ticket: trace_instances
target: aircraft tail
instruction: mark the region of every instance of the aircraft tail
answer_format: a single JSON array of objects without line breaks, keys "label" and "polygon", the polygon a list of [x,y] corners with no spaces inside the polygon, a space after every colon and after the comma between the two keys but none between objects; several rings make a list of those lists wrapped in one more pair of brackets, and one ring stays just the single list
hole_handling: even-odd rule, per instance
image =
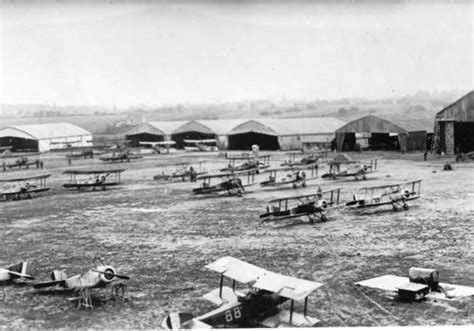
[{"label": "aircraft tail", "polygon": [[163,329],[170,330],[178,330],[183,329],[183,324],[193,319],[194,316],[190,313],[170,313],[163,319],[160,325]]}]

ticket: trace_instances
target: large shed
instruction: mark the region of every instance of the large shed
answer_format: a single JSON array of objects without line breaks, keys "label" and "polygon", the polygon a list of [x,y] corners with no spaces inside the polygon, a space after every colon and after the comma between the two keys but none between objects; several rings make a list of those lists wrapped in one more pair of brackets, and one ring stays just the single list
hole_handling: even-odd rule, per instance
[{"label": "large shed", "polygon": [[348,151],[355,150],[359,147],[374,150],[399,150],[403,152],[417,150],[426,150],[429,144],[433,131],[433,120],[428,118],[417,118],[409,119],[397,117],[387,118],[382,118],[371,115],[368,115],[349,122],[336,130],[336,147],[338,151]]},{"label": "large shed", "polygon": [[235,127],[228,133],[229,145],[229,149],[238,150],[243,150],[250,149],[253,144],[257,144],[263,150],[280,150],[303,149],[303,142],[312,141],[318,145],[323,147],[330,147],[335,137],[335,130],[343,125],[344,122],[334,118],[312,117],[310,118],[289,118],[267,119],[259,119],[249,120]]},{"label": "large shed", "polygon": [[91,146],[92,142],[92,134],[88,131],[76,125],[62,122],[60,123],[52,123],[10,126],[0,130],[0,146],[12,146],[12,152],[21,151],[44,152],[53,149],[63,149],[69,147],[80,147]]},{"label": "large shed", "polygon": [[172,133],[179,127],[186,123],[186,121],[155,121],[153,122],[147,122],[139,125],[128,132],[125,136],[126,140],[130,140],[130,145],[133,147],[139,147],[141,141],[151,141],[156,142],[170,140],[172,139]]},{"label": "large shed", "polygon": [[177,128],[172,134],[172,138],[177,144],[178,149],[184,147],[184,139],[195,139],[199,140],[204,139],[217,139],[217,147],[220,149],[228,149],[228,144],[227,133],[236,126],[246,121],[245,119],[220,119],[216,120],[196,120],[190,121]]},{"label": "large shed", "polygon": [[443,152],[447,154],[464,153],[474,151],[474,92],[473,90],[450,105],[446,107],[436,114],[435,123],[435,129],[433,151],[439,153]]}]

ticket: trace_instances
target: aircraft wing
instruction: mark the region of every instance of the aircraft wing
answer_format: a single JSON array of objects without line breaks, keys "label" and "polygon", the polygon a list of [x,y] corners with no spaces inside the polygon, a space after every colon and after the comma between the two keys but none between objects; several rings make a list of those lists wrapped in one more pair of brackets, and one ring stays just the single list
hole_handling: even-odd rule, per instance
[{"label": "aircraft wing", "polygon": [[211,302],[217,306],[221,305],[225,303],[237,302],[238,301],[238,297],[237,293],[239,292],[234,292],[230,287],[224,286],[222,288],[217,288],[208,293],[204,295],[203,294],[203,298]]},{"label": "aircraft wing", "polygon": [[33,285],[34,288],[36,289],[49,287],[54,286],[59,284],[63,285],[65,284],[65,280],[53,280],[55,281],[50,281],[42,282],[34,284]]},{"label": "aircraft wing", "polygon": [[301,300],[308,296],[312,292],[323,285],[322,283],[300,279],[271,272],[267,272],[267,274],[261,276],[253,286],[257,288],[262,289],[273,292],[283,297],[293,300]]},{"label": "aircraft wing", "polygon": [[273,203],[288,200],[288,201],[293,200],[299,200],[305,198],[310,198],[319,196],[323,196],[328,194],[332,192],[336,192],[342,189],[340,188],[335,188],[335,189],[319,192],[311,194],[295,196],[292,196],[288,197],[269,200],[268,203]]},{"label": "aircraft wing", "polygon": [[320,322],[320,320],[316,318],[308,316],[304,316],[303,314],[293,312],[290,324],[290,312],[286,309],[282,309],[276,314],[269,317],[264,320],[259,322],[259,324],[265,327],[270,328],[277,328],[302,327],[309,328],[314,326]]},{"label": "aircraft wing", "polygon": [[224,275],[225,276],[240,282],[243,283],[248,283],[256,281],[260,277],[264,275],[269,272],[269,271],[251,264],[229,256],[219,258],[219,259],[210,264],[206,265],[206,268],[215,271]]},{"label": "aircraft wing", "polygon": [[40,175],[34,176],[17,178],[5,179],[0,179],[0,182],[13,182],[29,180],[33,180],[47,178],[51,176],[51,174],[43,174],[45,175]]},{"label": "aircraft wing", "polygon": [[120,173],[125,171],[127,169],[98,169],[96,170],[67,170],[62,173],[65,174],[72,174],[81,175],[94,174],[113,173]]}]

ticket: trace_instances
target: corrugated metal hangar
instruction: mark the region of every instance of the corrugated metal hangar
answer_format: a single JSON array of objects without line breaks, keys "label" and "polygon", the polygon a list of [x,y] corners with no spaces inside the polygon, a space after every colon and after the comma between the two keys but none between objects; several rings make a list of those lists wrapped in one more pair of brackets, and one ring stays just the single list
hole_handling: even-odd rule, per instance
[{"label": "corrugated metal hangar", "polygon": [[17,125],[4,128],[0,130],[0,146],[12,146],[11,151],[14,152],[28,151],[35,152],[44,152],[53,149],[61,149],[69,147],[80,147],[91,146],[92,142],[92,134],[88,131],[78,126],[68,123],[48,123],[46,124]]},{"label": "corrugated metal hangar", "polygon": [[347,151],[356,150],[360,148],[374,150],[399,150],[403,152],[418,150],[426,150],[430,145],[431,138],[433,131],[433,120],[425,118],[412,119],[398,118],[382,118],[370,115],[352,121],[336,130],[336,147],[338,151]]},{"label": "corrugated metal hangar", "polygon": [[234,150],[243,150],[250,149],[252,144],[258,144],[262,150],[280,150],[303,149],[303,142],[313,141],[315,145],[331,148],[331,144],[335,137],[335,131],[346,123],[334,118],[308,117],[310,118],[289,118],[267,119],[258,119],[250,120],[235,127],[227,133],[229,141],[229,149]]},{"label": "corrugated metal hangar", "polygon": [[228,145],[227,134],[231,129],[247,120],[244,119],[223,119],[221,120],[203,120],[191,121],[186,123],[175,130],[172,135],[172,140],[176,141],[178,149],[184,147],[184,139],[194,139],[198,140],[205,139],[217,139],[217,147],[220,149],[227,149]]},{"label": "corrugated metal hangar", "polygon": [[471,92],[459,99],[436,114],[435,123],[435,132],[434,136],[433,152],[450,154],[459,153],[464,153],[474,151],[474,91]]}]

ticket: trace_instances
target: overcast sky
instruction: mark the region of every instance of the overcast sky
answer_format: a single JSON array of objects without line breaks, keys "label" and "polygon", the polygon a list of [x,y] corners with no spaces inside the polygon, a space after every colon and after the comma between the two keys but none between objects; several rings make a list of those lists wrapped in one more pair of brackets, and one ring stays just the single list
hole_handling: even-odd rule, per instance
[{"label": "overcast sky", "polygon": [[412,2],[408,1],[349,1],[309,3],[238,1],[225,3],[211,2],[148,2],[134,3],[108,2],[37,3],[1,3],[0,44],[1,56],[0,79],[0,103],[44,103],[130,106],[136,104],[160,105],[182,103],[221,102],[248,99],[324,99],[348,97],[364,97],[371,98],[399,96],[422,89],[430,91],[473,88],[473,5],[471,1]]}]

